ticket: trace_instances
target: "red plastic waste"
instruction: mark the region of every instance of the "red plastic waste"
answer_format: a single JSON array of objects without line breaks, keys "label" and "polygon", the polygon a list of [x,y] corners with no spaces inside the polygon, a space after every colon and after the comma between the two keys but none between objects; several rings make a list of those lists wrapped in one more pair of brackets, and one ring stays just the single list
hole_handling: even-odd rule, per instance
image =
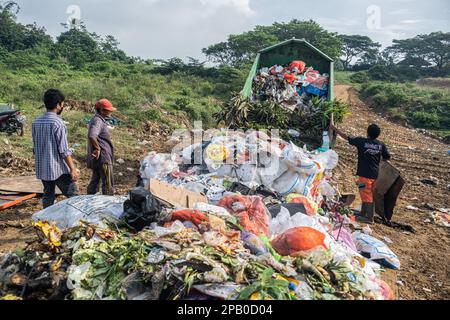
[{"label": "red plastic waste", "polygon": [[181,210],[173,211],[171,220],[173,221],[177,220],[184,221],[189,221],[198,226],[203,223],[204,224],[209,224],[209,220],[207,216],[203,213],[200,211],[187,209],[185,210]]},{"label": "red plastic waste", "polygon": [[285,75],[284,73],[284,78],[288,83],[292,83],[295,82],[296,78],[297,77],[293,74],[290,74],[286,73]]},{"label": "red plastic waste", "polygon": [[298,70],[299,73],[303,73],[305,71],[306,67],[306,63],[303,61],[292,61],[289,67],[291,71]]},{"label": "red plastic waste", "polygon": [[268,212],[261,198],[256,196],[249,196],[233,195],[231,196],[226,196],[219,201],[218,205],[225,208],[233,215],[239,217],[239,224],[247,231],[258,235],[262,233],[269,237],[269,217]]},{"label": "red plastic waste", "polygon": [[307,251],[314,249],[320,246],[327,248],[324,242],[326,236],[321,232],[315,229],[308,227],[297,227],[288,230],[283,233],[277,237],[271,242],[272,246],[280,255],[285,256],[295,256]]}]

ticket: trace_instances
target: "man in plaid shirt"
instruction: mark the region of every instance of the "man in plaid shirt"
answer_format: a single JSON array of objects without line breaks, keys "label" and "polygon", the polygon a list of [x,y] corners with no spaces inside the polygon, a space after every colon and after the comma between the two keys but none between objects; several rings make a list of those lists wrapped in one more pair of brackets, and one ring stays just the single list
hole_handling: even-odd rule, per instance
[{"label": "man in plaid shirt", "polygon": [[78,189],[76,182],[79,176],[79,172],[76,168],[74,164],[71,151],[69,150],[67,138],[67,129],[60,115],[63,111],[65,97],[59,90],[51,89],[44,94],[44,103],[47,111],[33,122],[32,128],[33,148],[33,152],[35,156],[35,163],[36,177],[42,181],[44,188],[43,203],[43,207],[46,208],[54,204],[55,198],[55,187],[57,186],[66,197],[78,196]]}]

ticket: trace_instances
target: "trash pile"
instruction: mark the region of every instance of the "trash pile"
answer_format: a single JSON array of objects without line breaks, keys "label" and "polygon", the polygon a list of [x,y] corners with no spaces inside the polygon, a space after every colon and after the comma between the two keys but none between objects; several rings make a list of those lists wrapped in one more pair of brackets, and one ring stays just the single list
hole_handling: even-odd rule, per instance
[{"label": "trash pile", "polygon": [[[400,268],[398,258],[380,241],[360,231],[349,208],[343,205],[331,183],[331,171],[337,164],[337,156],[333,150],[309,152],[281,139],[267,139],[260,133],[245,134],[222,132],[208,141],[188,146],[171,154],[149,154],[141,164],[142,186],[131,190],[128,197],[82,196],[65,200],[32,216],[40,240],[30,244],[24,249],[0,257],[0,297],[11,299],[158,300],[240,300],[395,299],[392,290],[379,277],[383,267]],[[191,202],[192,195],[205,201]],[[175,203],[187,200],[183,206]]]},{"label": "trash pile", "polygon": [[245,99],[238,95],[217,114],[218,118],[231,128],[249,128],[256,129],[269,128],[298,130],[300,134],[296,142],[302,142],[315,149],[320,145],[323,131],[327,130],[333,113],[335,123],[340,123],[348,112],[348,106],[340,101],[328,101],[329,94],[330,78],[329,74],[323,74],[311,67],[306,68],[306,63],[302,61],[294,61],[285,66],[276,65],[269,68],[265,67],[258,71],[253,81],[252,93],[249,99]]},{"label": "trash pile", "polygon": [[293,61],[287,66],[276,65],[269,68],[266,67],[259,70],[254,80],[252,102],[271,100],[281,104],[286,109],[292,111],[296,108],[308,108],[307,102],[315,96],[322,98],[327,98],[329,90],[329,74],[323,74],[311,67],[307,68],[305,62],[301,61]]}]

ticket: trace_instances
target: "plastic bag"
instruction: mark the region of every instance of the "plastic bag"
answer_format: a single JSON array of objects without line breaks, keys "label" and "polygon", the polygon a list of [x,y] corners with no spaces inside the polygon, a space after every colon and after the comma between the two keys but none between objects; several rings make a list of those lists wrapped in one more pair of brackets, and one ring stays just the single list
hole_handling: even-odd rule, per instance
[{"label": "plastic bag", "polygon": [[324,242],[326,236],[321,232],[315,229],[308,227],[296,227],[288,230],[274,239],[271,243],[273,247],[280,255],[285,256],[291,255],[292,256],[297,256],[307,252],[320,246],[326,249],[327,248]]},{"label": "plastic bag", "polygon": [[315,229],[327,235],[327,239],[326,244],[328,245],[329,238],[327,232],[327,231],[318,218],[318,216],[309,216],[304,214],[300,212],[296,214],[291,216],[288,210],[281,210],[279,214],[274,218],[271,219],[269,224],[270,228],[270,233],[273,235],[278,235],[284,232],[289,229],[296,227],[310,227]]},{"label": "plastic bag", "polygon": [[290,169],[300,174],[304,174],[309,175],[316,174],[320,172],[320,167],[313,159],[309,158],[308,154],[303,150],[295,145],[296,144],[291,143],[290,145],[286,147],[283,151],[283,156]]},{"label": "plastic bag", "polygon": [[359,252],[364,256],[376,262],[389,268],[396,269],[400,269],[400,261],[398,257],[388,248],[388,246],[381,241],[373,237],[360,232],[354,232],[353,235],[353,239]]},{"label": "plastic bag", "polygon": [[292,203],[303,204],[306,210],[306,213],[311,216],[316,215],[318,211],[319,207],[314,201],[310,199],[303,195],[297,194],[290,194],[286,199],[287,202]]},{"label": "plastic bag", "polygon": [[143,183],[147,184],[150,179],[162,179],[169,174],[179,169],[176,160],[176,156],[171,154],[158,154],[155,152],[151,152],[142,162],[140,168],[140,174],[141,178],[146,182]]},{"label": "plastic bag", "polygon": [[215,215],[219,217],[226,218],[231,216],[230,214],[225,208],[205,203],[198,203],[194,204],[193,209],[196,210],[209,213]]},{"label": "plastic bag", "polygon": [[126,200],[126,197],[114,196],[92,195],[85,196],[82,196],[70,198],[59,202],[52,206],[33,214],[32,219],[35,221],[45,221],[56,224],[59,229],[63,229],[72,228],[78,226],[80,221],[82,220],[88,223],[97,225],[102,228],[106,227],[103,221],[118,222],[123,215],[123,204]]},{"label": "plastic bag", "polygon": [[260,180],[262,184],[268,187],[271,187],[275,180],[281,177],[288,169],[288,167],[285,162],[281,161],[273,161],[271,165],[269,167],[263,168],[259,168],[258,171]]},{"label": "plastic bag", "polygon": [[273,189],[283,195],[286,195],[295,191],[299,186],[302,182],[299,174],[292,171],[287,171],[283,174],[273,182],[272,187]]},{"label": "plastic bag", "polygon": [[299,60],[295,60],[290,63],[289,67],[292,72],[302,73],[304,72],[306,67],[306,63],[303,61]]},{"label": "plastic bag", "polygon": [[336,241],[343,243],[345,246],[349,248],[355,252],[359,252],[358,251],[352,237],[352,234],[344,227],[340,228],[342,229],[337,228],[332,232],[332,236],[336,239]]},{"label": "plastic bag", "polygon": [[262,233],[268,236],[269,234],[269,214],[261,198],[256,196],[247,196],[233,195],[231,196],[227,196],[219,201],[218,205],[227,209],[232,215],[236,216],[240,219],[239,224],[247,231],[258,235]]},{"label": "plastic bag", "polygon": [[330,149],[330,150],[318,154],[314,156],[313,155],[313,160],[320,163],[322,168],[326,170],[333,170],[338,164],[339,160],[339,156],[334,150]]},{"label": "plastic bag", "polygon": [[257,255],[262,255],[268,253],[269,251],[266,247],[264,243],[259,237],[252,233],[244,231],[242,231],[241,234],[241,241],[243,241],[245,248],[249,249],[252,254]]},{"label": "plastic bag", "polygon": [[125,201],[124,206],[124,214],[123,219],[129,226],[133,227],[136,231],[140,231],[145,227],[150,225],[151,223],[156,222],[160,219],[160,215],[162,210],[162,206],[159,200],[152,195],[147,189],[140,187],[131,190],[129,194],[129,199]]}]

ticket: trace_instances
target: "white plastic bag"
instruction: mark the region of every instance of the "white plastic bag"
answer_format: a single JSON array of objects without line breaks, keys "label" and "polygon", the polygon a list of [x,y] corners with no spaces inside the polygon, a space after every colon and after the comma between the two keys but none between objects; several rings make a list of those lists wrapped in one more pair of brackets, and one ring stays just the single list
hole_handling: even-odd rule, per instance
[{"label": "white plastic bag", "polygon": [[91,195],[86,196],[82,196],[70,198],[59,202],[52,206],[35,213],[31,218],[35,221],[44,221],[56,223],[57,227],[61,229],[71,228],[78,226],[81,220],[98,226],[104,228],[105,226],[103,220],[114,222],[117,222],[123,214],[123,204],[127,197],[115,196]]},{"label": "white plastic bag", "polygon": [[258,171],[260,180],[262,184],[268,187],[272,187],[273,182],[284,174],[288,169],[288,167],[284,161],[274,161],[269,167],[263,168],[259,168]]},{"label": "white plastic bag", "polygon": [[364,256],[368,256],[372,260],[381,264],[389,268],[396,269],[400,269],[400,261],[398,257],[392,252],[386,244],[379,240],[369,235],[359,232],[354,232],[353,235],[353,239],[359,252]]},{"label": "white plastic bag", "polygon": [[289,170],[286,172],[274,181],[272,187],[273,189],[281,194],[285,195],[294,192],[301,182],[300,180],[300,176],[299,174]]},{"label": "white plastic bag", "polygon": [[339,161],[339,157],[337,153],[333,150],[329,150],[318,154],[314,156],[313,155],[313,160],[320,163],[323,170],[333,170],[337,166]]},{"label": "white plastic bag", "polygon": [[230,217],[231,215],[225,208],[205,203],[195,203],[193,209],[196,210],[208,213],[213,214],[220,217]]},{"label": "white plastic bag", "polygon": [[158,154],[155,152],[151,152],[144,159],[141,164],[140,169],[140,176],[147,181],[151,179],[157,179],[161,180],[167,175],[178,169],[178,165],[176,161],[176,155],[168,154]]}]

